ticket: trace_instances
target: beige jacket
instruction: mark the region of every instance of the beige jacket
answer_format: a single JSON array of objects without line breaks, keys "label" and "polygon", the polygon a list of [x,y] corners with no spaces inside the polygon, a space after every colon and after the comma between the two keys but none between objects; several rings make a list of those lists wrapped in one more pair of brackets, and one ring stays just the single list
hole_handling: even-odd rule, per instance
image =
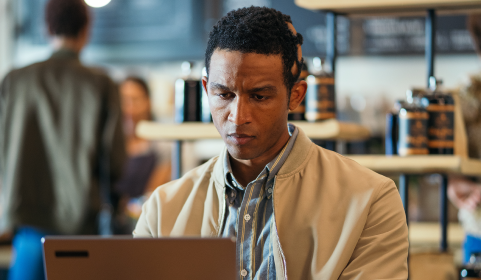
[{"label": "beige jacket", "polygon": [[[338,154],[321,148],[312,143],[301,129],[289,156],[276,177],[273,196],[274,202],[274,221],[271,234],[275,248],[274,256],[278,279],[357,279],[407,279],[408,232],[403,208],[400,197],[393,181],[361,166],[355,162]],[[160,186],[143,206],[142,214],[134,232],[134,237],[197,236],[220,236],[226,210],[225,201],[225,185],[223,175],[223,154],[189,172],[180,179]]]}]

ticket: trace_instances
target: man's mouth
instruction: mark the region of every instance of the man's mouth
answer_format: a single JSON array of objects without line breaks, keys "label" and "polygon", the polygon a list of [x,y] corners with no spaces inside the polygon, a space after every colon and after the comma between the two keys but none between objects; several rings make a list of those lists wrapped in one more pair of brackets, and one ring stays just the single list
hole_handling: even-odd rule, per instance
[{"label": "man's mouth", "polygon": [[254,139],[256,137],[245,134],[230,133],[229,135],[228,133],[228,139],[230,139],[234,144],[239,145],[244,145],[248,143]]}]

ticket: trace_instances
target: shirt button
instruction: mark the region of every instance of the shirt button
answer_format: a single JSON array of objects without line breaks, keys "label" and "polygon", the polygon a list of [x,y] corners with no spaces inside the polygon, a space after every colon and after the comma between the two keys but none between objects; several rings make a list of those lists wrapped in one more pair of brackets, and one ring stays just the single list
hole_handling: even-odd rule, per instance
[{"label": "shirt button", "polygon": [[248,273],[247,270],[243,269],[241,272],[241,276],[243,277],[247,276]]},{"label": "shirt button", "polygon": [[235,192],[232,191],[231,193],[231,197],[235,197]]},{"label": "shirt button", "polygon": [[273,190],[271,189],[273,188],[268,188],[267,192],[270,194],[271,194]]},{"label": "shirt button", "polygon": [[245,221],[249,221],[251,218],[252,217],[248,214],[247,213],[244,217]]}]

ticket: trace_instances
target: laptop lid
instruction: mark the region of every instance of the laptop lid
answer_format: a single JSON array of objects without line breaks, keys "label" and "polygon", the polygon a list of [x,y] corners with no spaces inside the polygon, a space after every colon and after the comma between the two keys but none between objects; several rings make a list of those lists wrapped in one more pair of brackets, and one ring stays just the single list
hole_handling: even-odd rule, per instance
[{"label": "laptop lid", "polygon": [[48,236],[42,239],[44,251],[45,269],[47,280],[63,280],[68,279],[72,280],[89,279],[94,280],[161,279],[165,280],[176,279],[187,279],[232,280],[236,279],[236,254],[235,241],[228,238],[161,238],[157,239],[151,238],[114,237],[104,238],[99,237],[63,236]]}]

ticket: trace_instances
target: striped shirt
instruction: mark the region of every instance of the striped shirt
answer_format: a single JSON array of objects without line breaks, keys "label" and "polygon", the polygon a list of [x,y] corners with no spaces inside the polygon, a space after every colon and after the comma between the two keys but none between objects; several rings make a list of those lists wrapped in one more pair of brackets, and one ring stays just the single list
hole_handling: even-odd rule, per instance
[{"label": "striped shirt", "polygon": [[298,134],[298,130],[293,124],[288,124],[289,132],[291,136],[288,142],[277,156],[270,162],[265,167],[255,180],[249,183],[245,188],[238,183],[232,172],[228,152],[224,160],[224,173],[226,188],[226,197],[227,213],[222,233],[223,237],[236,237],[236,242],[237,261],[238,271],[238,278],[243,280],[264,279],[276,279],[276,274],[274,260],[273,249],[270,237],[273,220],[273,202],[272,197],[275,180],[275,177],[287,158],[294,144]]}]

